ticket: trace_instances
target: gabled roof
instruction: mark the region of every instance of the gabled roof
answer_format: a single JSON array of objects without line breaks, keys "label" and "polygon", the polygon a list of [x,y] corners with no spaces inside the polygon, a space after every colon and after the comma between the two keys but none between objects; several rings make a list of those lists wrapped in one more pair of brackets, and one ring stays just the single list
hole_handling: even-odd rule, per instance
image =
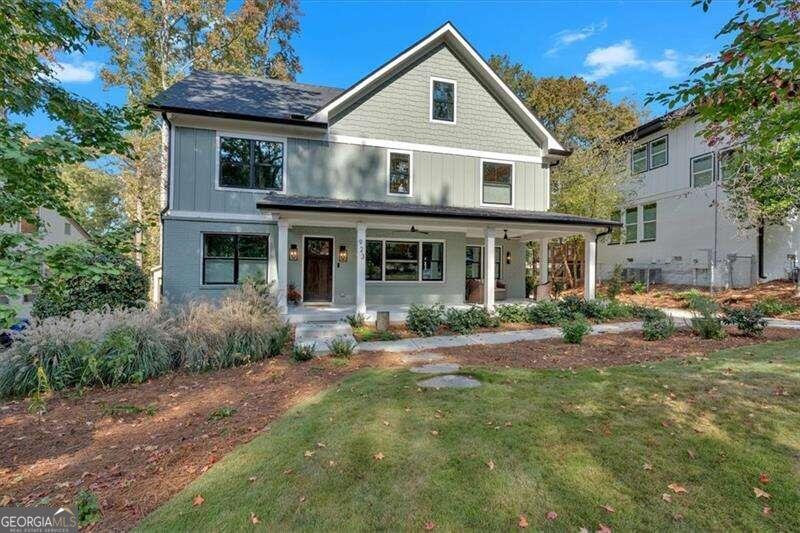
[{"label": "gabled roof", "polygon": [[324,127],[325,122],[308,121],[306,117],[312,114],[333,97],[341,93],[342,89],[300,83],[198,70],[157,95],[148,105],[152,110],[211,116]]},{"label": "gabled roof", "polygon": [[696,112],[693,107],[687,105],[673,110],[636,127],[616,137],[614,140],[622,142],[628,142],[637,140],[650,135],[670,126],[674,122],[694,115]]},{"label": "gabled roof", "polygon": [[497,75],[475,49],[457,30],[451,22],[446,23],[399,54],[340,94],[335,96],[314,114],[308,120],[327,122],[331,116],[351,102],[374,89],[382,83],[432,49],[444,43],[463,61],[472,68],[476,76],[480,79],[512,116],[532,135],[543,142],[543,149],[551,155],[568,155],[569,151],[564,148],[513,92]]}]

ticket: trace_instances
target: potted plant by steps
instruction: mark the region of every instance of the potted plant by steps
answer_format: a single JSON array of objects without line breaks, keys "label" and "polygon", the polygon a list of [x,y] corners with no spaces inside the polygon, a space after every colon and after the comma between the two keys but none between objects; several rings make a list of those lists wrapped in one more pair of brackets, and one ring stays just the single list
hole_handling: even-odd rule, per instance
[{"label": "potted plant by steps", "polygon": [[289,284],[287,292],[287,301],[293,305],[297,305],[301,302],[302,298],[301,294],[293,284]]}]

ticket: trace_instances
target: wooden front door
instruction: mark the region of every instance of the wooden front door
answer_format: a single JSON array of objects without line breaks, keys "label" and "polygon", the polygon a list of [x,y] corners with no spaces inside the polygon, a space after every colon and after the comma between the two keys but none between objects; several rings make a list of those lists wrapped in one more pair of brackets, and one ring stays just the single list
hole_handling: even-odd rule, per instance
[{"label": "wooden front door", "polygon": [[319,302],[332,302],[333,290],[333,238],[306,237],[304,245],[304,291],[303,300],[310,303]]}]

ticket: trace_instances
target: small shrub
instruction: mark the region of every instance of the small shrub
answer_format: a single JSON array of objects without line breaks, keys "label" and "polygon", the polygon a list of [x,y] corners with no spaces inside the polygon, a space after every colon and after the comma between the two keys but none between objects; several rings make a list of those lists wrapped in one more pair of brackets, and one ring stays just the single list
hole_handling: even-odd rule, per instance
[{"label": "small shrub", "polygon": [[576,314],[582,314],[584,307],[584,301],[582,297],[573,295],[569,295],[557,301],[557,304],[563,317],[570,317]]},{"label": "small shrub", "polygon": [[208,421],[218,421],[233,416],[237,411],[237,409],[227,406],[223,406],[216,409],[210,412],[207,418]]},{"label": "small shrub", "polygon": [[406,319],[406,325],[409,330],[421,336],[431,336],[435,334],[441,326],[444,318],[444,308],[440,305],[436,305],[428,306],[415,304],[410,307]]},{"label": "small shrub", "polygon": [[88,490],[82,490],[76,495],[75,504],[77,511],[78,526],[82,528],[93,524],[97,522],[102,518],[102,514],[98,500],[95,494]]},{"label": "small shrub", "polygon": [[570,344],[581,344],[584,337],[586,335],[591,331],[591,326],[583,315],[577,314],[571,319],[565,320],[562,324],[561,328],[563,341]]},{"label": "small shrub", "polygon": [[627,318],[633,316],[634,316],[634,310],[632,306],[625,304],[614,299],[608,301],[605,310],[605,319],[612,319]]},{"label": "small shrub", "polygon": [[784,314],[793,312],[797,310],[797,306],[789,303],[785,303],[774,297],[767,297],[755,303],[753,309],[758,311],[764,316],[769,317],[773,317]]},{"label": "small shrub", "polygon": [[593,299],[584,301],[581,312],[584,316],[591,319],[604,320],[608,319],[608,311],[607,311],[609,300]]},{"label": "small shrub", "polygon": [[542,300],[528,307],[528,315],[527,320],[529,323],[545,325],[553,325],[558,324],[562,317],[558,304],[551,300]]},{"label": "small shrub", "polygon": [[611,276],[607,282],[606,287],[606,295],[612,300],[614,300],[621,294],[623,286],[623,267],[617,263],[614,268]]},{"label": "small shrub", "polygon": [[270,357],[274,357],[281,354],[291,339],[292,333],[292,327],[287,323],[282,324],[284,325],[278,326],[269,338],[267,351]]},{"label": "small shrub", "polygon": [[499,319],[491,315],[482,306],[473,306],[467,309],[462,309],[450,308],[445,313],[444,322],[447,328],[456,333],[461,334],[468,334],[481,327],[495,327],[499,325]]},{"label": "small shrub", "polygon": [[661,310],[641,305],[633,305],[629,307],[630,315],[641,320],[653,319],[658,318],[664,314]]},{"label": "small shrub", "polygon": [[676,297],[683,302],[685,306],[691,309],[695,309],[697,303],[706,298],[698,289],[691,289],[676,294]]},{"label": "small shrub", "polygon": [[351,338],[344,336],[340,336],[334,338],[327,342],[327,346],[330,352],[331,356],[335,357],[346,358],[352,356],[356,347],[356,343]]},{"label": "small shrub", "polygon": [[736,326],[738,330],[747,336],[753,337],[762,335],[767,325],[767,321],[760,309],[753,307],[749,309],[745,308],[741,309],[731,308],[724,309],[723,323]]},{"label": "small shrub", "polygon": [[721,319],[717,316],[718,308],[717,304],[711,299],[704,297],[694,298],[693,308],[699,315],[691,319],[692,329],[700,336],[705,339],[723,339],[725,335],[724,325]]},{"label": "small shrub", "polygon": [[497,309],[497,316],[501,322],[516,323],[523,323],[527,321],[528,313],[526,307],[520,304],[501,305]]},{"label": "small shrub", "polygon": [[648,341],[662,340],[671,337],[674,333],[676,328],[672,319],[663,312],[658,310],[653,310],[654,312],[650,314],[644,319],[642,328],[643,334],[643,338]]},{"label": "small shrub", "polygon": [[647,288],[644,283],[640,282],[641,281],[636,281],[631,284],[631,290],[636,294],[644,294],[647,290]]},{"label": "small shrub", "polygon": [[308,361],[314,358],[316,351],[316,347],[312,344],[301,344],[299,345],[295,345],[292,351],[292,358],[294,361],[301,362]]},{"label": "small shrub", "polygon": [[359,328],[363,328],[366,322],[367,316],[361,313],[355,314],[346,316],[346,320],[350,326],[354,329]]}]

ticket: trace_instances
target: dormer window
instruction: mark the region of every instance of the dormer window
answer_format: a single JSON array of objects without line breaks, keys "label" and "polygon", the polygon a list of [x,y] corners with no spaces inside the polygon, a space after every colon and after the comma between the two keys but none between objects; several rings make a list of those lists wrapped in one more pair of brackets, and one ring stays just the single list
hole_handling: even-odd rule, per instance
[{"label": "dormer window", "polygon": [[431,78],[430,83],[430,122],[455,124],[456,120],[456,82],[452,80],[440,78]]}]

